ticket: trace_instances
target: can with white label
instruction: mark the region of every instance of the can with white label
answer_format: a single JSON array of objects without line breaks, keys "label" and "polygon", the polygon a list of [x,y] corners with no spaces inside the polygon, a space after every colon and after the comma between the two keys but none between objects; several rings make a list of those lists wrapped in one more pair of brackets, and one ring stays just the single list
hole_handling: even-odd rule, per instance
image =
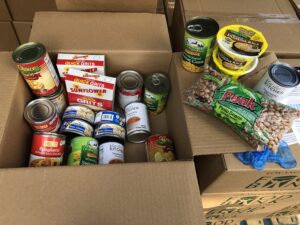
[{"label": "can with white label", "polygon": [[109,164],[124,163],[124,142],[120,139],[112,137],[108,137],[103,139],[99,142],[99,164]]},{"label": "can with white label", "polygon": [[129,104],[133,102],[141,102],[142,97],[143,85],[143,79],[141,75],[137,72],[132,70],[127,70],[120,73],[117,78],[117,85],[119,94],[118,95],[119,104],[122,109],[123,109]]},{"label": "can with white label", "polygon": [[52,95],[44,97],[48,99],[55,105],[56,110],[61,117],[63,113],[67,106],[67,101],[66,92],[63,85],[61,85],[57,92],[56,92]]},{"label": "can with white label", "polygon": [[300,77],[295,68],[290,65],[286,63],[279,62],[275,62],[269,66],[268,70],[261,80],[257,84],[254,89],[265,95],[267,97],[276,101],[280,102],[283,98],[287,96],[299,85],[300,81]]},{"label": "can with white label", "polygon": [[113,123],[103,123],[105,124],[101,124],[96,127],[94,133],[94,137],[97,139],[101,139],[105,137],[114,137],[119,138],[125,141],[126,132],[124,127],[121,126]]},{"label": "can with white label", "polygon": [[125,107],[126,129],[127,137],[128,141],[134,143],[144,143],[147,138],[147,137],[151,135],[149,120],[147,112],[147,108],[145,104],[139,102],[135,102],[130,104]]}]

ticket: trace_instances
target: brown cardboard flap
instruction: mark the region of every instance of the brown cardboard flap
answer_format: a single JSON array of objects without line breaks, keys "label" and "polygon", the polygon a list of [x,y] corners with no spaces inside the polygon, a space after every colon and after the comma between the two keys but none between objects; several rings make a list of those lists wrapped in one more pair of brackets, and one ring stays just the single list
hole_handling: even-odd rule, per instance
[{"label": "brown cardboard flap", "polygon": [[25,43],[29,41],[30,31],[31,33],[32,22],[13,21],[13,24],[19,40],[21,44]]},{"label": "brown cardboard flap", "polygon": [[0,207],[1,213],[0,218],[1,224],[7,224],[58,225],[72,224],[77,225],[87,224],[136,225],[152,225],[156,224],[173,225],[187,224],[192,225],[204,225],[201,209],[201,203],[193,162],[176,162],[174,163],[165,163],[133,164],[109,166],[94,166],[51,168],[6,169],[0,171],[0,189],[1,203]]},{"label": "brown cardboard flap", "polygon": [[5,0],[0,0],[0,21],[10,21],[11,19],[11,17],[7,6]]},{"label": "brown cardboard flap", "polygon": [[0,51],[11,51],[15,49],[19,44],[19,43],[12,25],[11,22],[1,22],[0,20],[0,32],[1,36],[0,47]]},{"label": "brown cardboard flap", "polygon": [[103,0],[55,0],[56,2],[57,7],[59,11],[90,11],[113,12],[144,12],[155,13],[157,9],[158,1],[159,0],[133,0],[129,1],[117,0],[109,0],[111,1]]},{"label": "brown cardboard flap", "polygon": [[[151,71],[159,71],[167,73],[171,59],[171,49],[166,21],[164,15],[141,13],[101,13],[93,12],[87,13],[45,12],[43,13],[37,13],[35,17],[31,34],[30,40],[40,42],[44,44],[50,53],[64,52],[69,53],[97,53],[106,55],[108,74],[117,73],[124,69],[128,69],[128,63],[137,65],[136,69],[140,72]],[[142,53],[144,57],[140,57]],[[151,65],[156,65],[155,68]]]}]

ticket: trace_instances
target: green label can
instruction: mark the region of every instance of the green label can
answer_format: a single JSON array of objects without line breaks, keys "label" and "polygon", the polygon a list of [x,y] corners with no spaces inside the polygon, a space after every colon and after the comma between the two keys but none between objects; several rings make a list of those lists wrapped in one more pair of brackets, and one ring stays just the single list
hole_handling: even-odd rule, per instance
[{"label": "green label can", "polygon": [[154,73],[147,77],[145,81],[144,101],[147,107],[147,110],[153,115],[157,115],[159,114],[163,111],[166,104],[170,88],[170,86],[168,78],[164,75],[160,73]]},{"label": "green label can", "polygon": [[68,159],[68,165],[91,165],[98,164],[98,142],[96,139],[89,137],[76,137],[71,140],[71,152]]},{"label": "green label can", "polygon": [[184,51],[182,61],[182,65],[187,71],[194,72],[202,72],[205,65],[210,59],[215,42],[216,35],[219,29],[218,23],[214,20],[210,18],[204,17],[197,17],[187,22],[186,29],[184,37]]}]

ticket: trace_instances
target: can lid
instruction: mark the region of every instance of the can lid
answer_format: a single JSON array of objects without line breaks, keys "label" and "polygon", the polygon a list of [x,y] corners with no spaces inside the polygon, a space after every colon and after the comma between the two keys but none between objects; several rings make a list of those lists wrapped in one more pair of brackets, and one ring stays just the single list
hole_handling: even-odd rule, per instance
[{"label": "can lid", "polygon": [[127,70],[120,73],[117,78],[117,83],[118,87],[127,90],[132,90],[141,89],[143,85],[143,79],[141,75],[137,72],[132,70]]},{"label": "can lid", "polygon": [[166,94],[168,93],[170,88],[170,84],[168,78],[163,74],[159,73],[155,73],[153,74],[148,76],[145,81],[145,88],[149,91],[156,94]]},{"label": "can lid", "polygon": [[127,138],[129,142],[136,143],[144,143],[151,134],[150,132],[143,130],[137,130],[129,134],[127,134]]},{"label": "can lid", "polygon": [[297,86],[300,82],[300,79],[298,74],[295,68],[286,63],[278,62],[280,63],[274,63],[270,66],[269,71],[270,78],[276,83],[281,86],[286,87],[293,87]]},{"label": "can lid", "polygon": [[219,29],[219,25],[214,19],[207,17],[196,17],[187,22],[186,27],[186,31],[191,35],[202,38],[207,38],[216,35]]},{"label": "can lid", "polygon": [[45,46],[39,43],[31,42],[29,42],[21,45],[15,49],[12,55],[14,61],[18,63],[29,63],[34,62],[41,58],[45,53],[46,51]]}]

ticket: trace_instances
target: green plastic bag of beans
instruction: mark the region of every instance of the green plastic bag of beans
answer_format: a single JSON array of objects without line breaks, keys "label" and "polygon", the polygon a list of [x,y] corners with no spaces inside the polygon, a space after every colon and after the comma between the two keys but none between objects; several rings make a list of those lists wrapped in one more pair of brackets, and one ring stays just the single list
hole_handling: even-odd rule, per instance
[{"label": "green plastic bag of beans", "polygon": [[264,144],[272,150],[276,151],[282,137],[291,127],[294,120],[300,117],[300,111],[276,102],[267,98],[254,90],[247,88],[238,82],[232,80],[228,77],[210,68],[209,70],[203,73],[197,81],[189,88],[184,93],[184,102],[190,105],[212,114],[227,124],[233,129],[254,148]]}]

